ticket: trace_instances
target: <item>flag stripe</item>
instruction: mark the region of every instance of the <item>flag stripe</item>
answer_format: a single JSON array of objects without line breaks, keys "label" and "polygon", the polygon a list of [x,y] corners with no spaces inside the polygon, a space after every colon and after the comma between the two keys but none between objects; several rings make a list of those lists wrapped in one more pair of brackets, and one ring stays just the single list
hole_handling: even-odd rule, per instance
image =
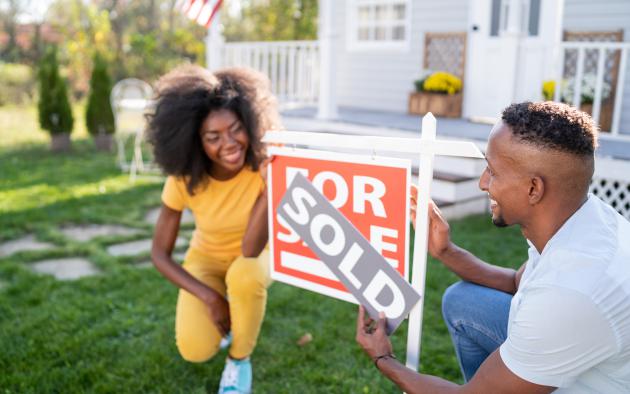
[{"label": "flag stripe", "polygon": [[208,28],[209,28],[214,17],[218,11],[222,3],[222,0],[218,0],[215,5],[210,16],[209,20],[205,23],[205,27]]},{"label": "flag stripe", "polygon": [[222,3],[222,0],[178,0],[175,7],[177,8],[190,19],[207,28],[209,28]]}]

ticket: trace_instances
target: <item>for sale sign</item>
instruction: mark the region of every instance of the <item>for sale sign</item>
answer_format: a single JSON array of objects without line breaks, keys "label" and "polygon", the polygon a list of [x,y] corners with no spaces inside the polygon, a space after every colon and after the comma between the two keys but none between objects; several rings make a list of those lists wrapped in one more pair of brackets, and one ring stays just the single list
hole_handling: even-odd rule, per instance
[{"label": "for sale sign", "polygon": [[278,214],[279,204],[297,174],[302,174],[358,231],[385,260],[388,264],[404,278],[408,277],[409,223],[409,205],[408,192],[410,185],[410,161],[398,159],[286,148],[270,147],[268,153],[274,156],[269,171],[269,190],[271,277],[276,280],[350,302],[358,303],[348,288],[308,245],[285,216]]},{"label": "for sale sign", "polygon": [[278,217],[283,219],[304,241],[309,247],[368,311],[375,320],[381,310],[387,317],[387,330],[388,334],[394,331],[416,303],[420,300],[420,296],[409,284],[370,244],[346,218],[320,193],[312,185],[303,175],[298,173],[295,177],[279,205],[277,212]]}]

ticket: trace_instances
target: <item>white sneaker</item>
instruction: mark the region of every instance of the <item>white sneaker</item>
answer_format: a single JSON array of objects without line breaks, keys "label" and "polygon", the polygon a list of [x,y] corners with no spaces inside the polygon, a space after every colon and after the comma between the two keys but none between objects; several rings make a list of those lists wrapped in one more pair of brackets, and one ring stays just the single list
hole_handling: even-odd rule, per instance
[{"label": "white sneaker", "polygon": [[226,348],[231,345],[232,340],[232,336],[230,331],[224,338],[223,336],[220,342],[220,349],[222,350]]},{"label": "white sneaker", "polygon": [[252,370],[251,363],[249,358],[241,360],[234,360],[228,357],[222,374],[218,394],[248,394],[251,392],[252,382]]}]

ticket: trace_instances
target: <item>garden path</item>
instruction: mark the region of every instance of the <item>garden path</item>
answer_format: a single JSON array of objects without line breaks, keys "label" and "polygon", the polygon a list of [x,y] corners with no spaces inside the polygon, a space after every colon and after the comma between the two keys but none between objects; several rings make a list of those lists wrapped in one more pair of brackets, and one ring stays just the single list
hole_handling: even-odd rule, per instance
[{"label": "garden path", "polygon": [[49,249],[55,246],[54,245],[46,242],[42,242],[37,240],[33,234],[29,234],[20,238],[2,243],[0,245],[0,258],[9,256],[15,253],[24,251],[41,250]]},{"label": "garden path", "polygon": [[[29,268],[38,273],[53,275],[57,280],[73,280],[88,276],[101,274],[100,270],[91,262],[84,257],[70,256],[69,257],[45,259],[35,261],[29,264]],[[97,224],[89,223],[85,224],[64,226],[59,231],[67,238],[73,241],[81,243],[88,242],[101,237],[119,236],[124,237],[134,236],[144,233],[142,229],[113,224]],[[51,251],[55,248],[54,244],[38,240],[34,234],[28,234],[20,238],[0,243],[0,258],[8,257],[17,253],[29,251]],[[128,257],[139,256],[150,252],[152,241],[151,237],[142,239],[115,243],[106,247],[106,252],[112,257]],[[155,226],[159,213],[159,206],[148,211],[144,218],[145,222]],[[184,248],[188,243],[190,232],[186,230],[182,232],[185,237],[178,237],[175,246],[178,250]],[[182,225],[194,224],[194,219],[190,211],[185,210],[182,217]],[[151,260],[146,260],[132,265],[137,268],[146,268],[152,266]],[[180,251],[173,254],[174,259],[179,262],[183,261],[185,253]],[[0,288],[4,285],[0,282]]]}]

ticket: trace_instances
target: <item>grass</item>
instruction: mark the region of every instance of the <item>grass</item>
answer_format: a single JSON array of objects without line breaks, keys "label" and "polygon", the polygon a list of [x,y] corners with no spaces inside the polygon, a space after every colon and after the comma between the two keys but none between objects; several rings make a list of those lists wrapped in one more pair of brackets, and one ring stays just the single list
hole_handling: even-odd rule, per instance
[{"label": "grass", "polygon": [[[105,252],[105,246],[120,241],[150,237],[153,228],[142,220],[149,208],[159,205],[160,181],[141,179],[133,185],[116,167],[114,154],[96,153],[84,133],[74,139],[74,150],[64,156],[48,152],[47,136],[36,128],[33,108],[0,108],[0,121],[3,125],[0,149],[0,242],[30,233],[55,245],[53,250],[23,252],[0,260],[0,387],[5,393],[60,392],[136,393],[140,392],[189,393],[216,392],[225,352],[204,364],[188,364],[178,356],[174,341],[174,313],[177,290],[153,269],[136,269],[133,264],[149,257],[115,258]],[[254,356],[255,393],[367,393],[398,392],[394,385],[379,375],[354,341],[355,306],[276,282],[270,289],[266,317]],[[441,293],[457,278],[437,262],[429,260],[422,344],[421,371],[462,382],[453,351],[440,312]],[[455,241],[487,260],[509,266],[519,265],[525,258],[525,244],[517,229],[496,230],[483,215],[451,223]],[[44,257],[84,256],[97,265],[104,274],[67,283],[28,270],[29,263]],[[70,223],[105,223],[120,224],[140,229],[140,234],[128,237],[105,237],[81,244],[65,238],[59,228]],[[406,323],[392,336],[396,352],[404,360],[406,341]],[[296,341],[308,331],[314,340],[302,348]]]}]

